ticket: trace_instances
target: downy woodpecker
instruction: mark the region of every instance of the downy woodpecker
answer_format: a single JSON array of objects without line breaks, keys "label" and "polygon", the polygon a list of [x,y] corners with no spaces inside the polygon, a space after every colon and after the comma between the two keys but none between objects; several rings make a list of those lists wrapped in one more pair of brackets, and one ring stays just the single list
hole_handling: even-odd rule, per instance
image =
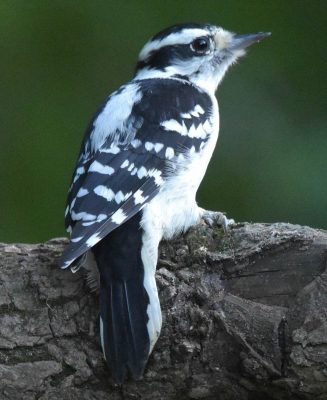
[{"label": "downy woodpecker", "polygon": [[203,220],[210,222],[216,221],[226,228],[231,222],[222,213],[207,211],[199,207],[196,202],[196,192],[202,180],[216,144],[219,128],[218,106],[215,91],[230,65],[243,55],[246,47],[267,37],[269,33],[238,35],[209,24],[190,23],[173,26],[162,31],[150,39],[140,52],[134,78],[109,96],[91,122],[83,140],[69,192],[65,216],[66,228],[71,234],[70,242],[64,251],[61,261],[61,268],[71,267],[74,272],[86,262],[95,262],[100,275],[100,335],[103,352],[116,383],[121,383],[128,371],[134,379],[142,376],[147,360],[160,334],[162,319],[155,278],[159,242],[162,238],[169,239]]}]

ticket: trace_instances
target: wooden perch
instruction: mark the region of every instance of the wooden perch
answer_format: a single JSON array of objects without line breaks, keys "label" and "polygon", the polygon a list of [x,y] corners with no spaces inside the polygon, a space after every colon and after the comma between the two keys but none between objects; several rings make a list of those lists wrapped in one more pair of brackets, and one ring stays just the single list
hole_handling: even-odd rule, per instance
[{"label": "wooden perch", "polygon": [[112,399],[218,399],[222,400],[327,399],[327,232],[288,224],[239,224],[226,236],[221,230],[200,226],[170,243],[162,243],[157,275],[163,314],[163,330],[148,364],[144,378],[137,382],[129,381],[121,388],[113,387],[100,350],[97,319],[98,311],[97,296],[88,290],[82,275],[60,270],[56,266],[56,261],[66,243],[66,239],[55,239],[43,244],[34,245],[18,244],[1,244],[0,250],[0,398],[13,400]]}]

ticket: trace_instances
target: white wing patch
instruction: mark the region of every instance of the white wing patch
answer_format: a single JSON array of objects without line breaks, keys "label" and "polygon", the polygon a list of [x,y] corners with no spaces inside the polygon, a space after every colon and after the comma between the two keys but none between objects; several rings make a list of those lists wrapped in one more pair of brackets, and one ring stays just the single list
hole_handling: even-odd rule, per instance
[{"label": "white wing patch", "polygon": [[[129,172],[133,170],[134,168],[134,163],[131,163],[128,168],[128,170]],[[129,163],[128,161],[128,163],[127,166]]]},{"label": "white wing patch", "polygon": [[76,195],[76,197],[82,197],[90,193],[89,192],[87,189],[86,189],[82,187],[81,187]]},{"label": "white wing patch", "polygon": [[99,150],[101,154],[102,153],[117,154],[120,152],[120,148],[117,145],[113,144],[108,148],[103,148],[103,147]]},{"label": "white wing patch", "polygon": [[158,153],[162,150],[163,146],[164,147],[163,143],[155,143],[154,148],[157,154]]},{"label": "white wing patch", "polygon": [[164,146],[164,144],[162,143],[155,143],[147,141],[144,146],[147,151],[151,151],[153,150],[157,153],[159,153],[162,149]]},{"label": "white wing patch", "polygon": [[148,170],[148,175],[149,177],[153,177],[155,179],[155,183],[157,186],[161,186],[163,183],[164,182],[162,176],[161,177],[162,172],[160,170],[153,168],[155,169],[152,169]]},{"label": "white wing patch", "polygon": [[92,247],[96,244],[101,240],[101,236],[100,238],[97,234],[93,234],[95,235],[90,236],[86,242],[86,244],[88,247]]},{"label": "white wing patch", "polygon": [[133,148],[137,148],[141,146],[142,145],[142,141],[138,139],[133,139],[131,142],[131,144]]},{"label": "white wing patch", "polygon": [[188,134],[188,130],[183,120],[181,125],[177,120],[173,119],[171,119],[169,120],[164,121],[160,124],[165,130],[169,131],[173,131],[178,133],[182,135],[183,136],[187,136]]},{"label": "white wing patch", "polygon": [[205,110],[200,106],[202,105],[197,104],[194,109],[195,112],[199,114],[204,114],[205,112]]},{"label": "white wing patch", "polygon": [[172,159],[175,155],[174,149],[172,147],[168,147],[166,148],[165,157],[168,159]]},{"label": "white wing patch", "polygon": [[190,113],[192,116],[197,118],[201,116],[200,115],[204,114],[205,112],[201,106],[200,105],[196,105],[192,111],[190,111]]},{"label": "white wing patch", "polygon": [[81,237],[72,238],[71,241],[75,243],[76,242],[78,242],[83,239],[83,236],[79,236]]},{"label": "white wing patch", "polygon": [[112,189],[105,187],[107,186],[101,185],[99,185],[93,189],[94,193],[104,198],[108,201],[112,201],[115,196],[115,194],[112,190]]},{"label": "white wing patch", "polygon": [[154,148],[154,144],[151,142],[145,142],[145,146],[144,144],[146,150],[149,151],[150,151]]},{"label": "white wing patch", "polygon": [[112,175],[115,171],[112,167],[105,165],[102,164],[96,160],[90,165],[88,172],[95,172],[106,175]]},{"label": "white wing patch", "polygon": [[186,119],[191,119],[192,117],[190,113],[182,113],[181,116],[181,118]]},{"label": "white wing patch", "polygon": [[184,120],[188,120],[194,118],[199,118],[206,111],[198,104],[193,109],[188,112],[179,114],[182,119],[182,123],[174,119],[167,120],[162,122],[161,125],[165,130],[169,131],[173,131],[178,133],[183,136],[187,136],[191,138],[198,138],[205,139],[208,133],[210,133],[212,128],[209,121],[207,119],[204,124],[198,124],[196,127],[193,123],[190,128],[186,127]]},{"label": "white wing patch", "polygon": [[125,200],[125,196],[122,191],[118,191],[115,196],[115,200],[117,204],[119,204]]},{"label": "white wing patch", "polygon": [[129,164],[129,162],[127,159],[122,163],[120,168],[127,168]]},{"label": "white wing patch", "polygon": [[137,172],[137,175],[139,179],[143,179],[142,178],[147,176],[147,171],[145,167],[143,166],[139,168]]},{"label": "white wing patch", "polygon": [[85,173],[85,169],[84,166],[80,166],[82,167],[78,167],[76,170],[75,175],[73,180],[73,184],[74,183],[78,180],[81,175]]},{"label": "white wing patch", "polygon": [[144,197],[143,195],[143,191],[140,189],[136,191],[133,196],[134,198],[134,202],[137,206],[137,204],[142,204],[147,200],[148,196]]},{"label": "white wing patch", "polygon": [[[162,122],[161,125],[165,130],[169,131],[173,131],[178,133],[183,136],[187,136],[191,138],[204,139],[207,137],[208,132],[212,132],[211,131],[211,127],[209,122],[208,121],[203,125],[201,124],[200,124],[196,127],[193,123],[188,130],[183,120],[181,124],[176,120],[172,119]],[[209,131],[208,127],[208,123],[210,127],[210,131]],[[206,125],[205,130],[203,126]]]},{"label": "white wing patch", "polygon": [[73,211],[71,212],[72,218],[72,219],[76,221],[79,220],[87,221],[91,221],[96,219],[96,216],[92,214],[86,212],[82,212],[76,213]]},{"label": "white wing patch", "polygon": [[[128,199],[132,194],[132,192],[129,192],[125,194],[120,190],[116,193],[110,188],[107,187],[103,185],[99,185],[93,189],[94,193],[101,197],[105,198],[106,200],[110,202],[114,199],[117,204],[119,204]],[[99,221],[106,218],[106,214],[100,214],[97,218],[98,222]],[[100,218],[100,216],[104,216],[104,218]]]},{"label": "white wing patch", "polygon": [[118,209],[113,215],[112,214],[111,221],[118,225],[122,224],[125,220],[127,217],[123,211],[122,209]]}]

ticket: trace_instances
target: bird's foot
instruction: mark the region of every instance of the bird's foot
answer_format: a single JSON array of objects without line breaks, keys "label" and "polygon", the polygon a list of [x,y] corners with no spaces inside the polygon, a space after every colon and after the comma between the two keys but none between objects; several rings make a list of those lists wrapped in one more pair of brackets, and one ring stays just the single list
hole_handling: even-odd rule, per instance
[{"label": "bird's foot", "polygon": [[235,224],[235,223],[234,219],[228,219],[224,213],[216,211],[204,210],[203,209],[202,218],[202,219],[207,225],[211,227],[215,225],[221,226],[224,230],[226,233],[230,226]]}]

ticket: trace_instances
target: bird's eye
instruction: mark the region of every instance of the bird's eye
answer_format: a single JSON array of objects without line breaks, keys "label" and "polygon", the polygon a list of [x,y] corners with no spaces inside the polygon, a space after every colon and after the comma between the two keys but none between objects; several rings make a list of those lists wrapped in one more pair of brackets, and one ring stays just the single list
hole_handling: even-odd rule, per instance
[{"label": "bird's eye", "polygon": [[195,52],[199,54],[202,54],[208,52],[209,49],[210,51],[210,41],[208,37],[202,37],[195,39],[191,44],[191,49]]}]

